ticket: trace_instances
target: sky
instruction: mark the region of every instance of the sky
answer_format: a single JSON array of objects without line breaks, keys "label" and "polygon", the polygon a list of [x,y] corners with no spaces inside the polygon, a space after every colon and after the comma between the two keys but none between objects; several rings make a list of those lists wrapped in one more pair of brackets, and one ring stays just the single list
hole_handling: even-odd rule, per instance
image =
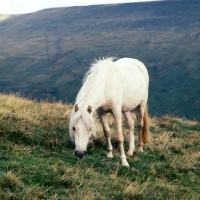
[{"label": "sky", "polygon": [[100,4],[109,4],[120,3],[137,2],[141,2],[154,1],[152,0],[0,0],[0,14],[22,14],[34,12],[48,8],[65,7],[78,6],[82,6]]}]

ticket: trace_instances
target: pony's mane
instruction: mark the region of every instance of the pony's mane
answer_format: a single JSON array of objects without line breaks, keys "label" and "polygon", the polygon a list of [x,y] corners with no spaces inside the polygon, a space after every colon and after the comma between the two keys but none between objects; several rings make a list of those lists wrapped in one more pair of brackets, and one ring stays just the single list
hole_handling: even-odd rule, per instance
[{"label": "pony's mane", "polygon": [[78,94],[76,98],[76,102],[79,101],[83,100],[86,95],[87,97],[87,92],[90,92],[91,90],[92,85],[93,87],[95,80],[96,82],[97,77],[100,77],[102,73],[102,70],[108,66],[108,64],[113,63],[114,59],[117,59],[113,57],[107,57],[102,59],[96,60],[94,62],[86,73],[83,79],[83,85]]},{"label": "pony's mane", "polygon": [[91,66],[85,75],[83,79],[83,83],[85,83],[86,80],[92,76],[94,72],[98,70],[98,68],[104,66],[108,63],[113,62],[113,60],[116,58],[112,57],[105,57],[105,58],[97,60],[97,58],[91,65]]}]

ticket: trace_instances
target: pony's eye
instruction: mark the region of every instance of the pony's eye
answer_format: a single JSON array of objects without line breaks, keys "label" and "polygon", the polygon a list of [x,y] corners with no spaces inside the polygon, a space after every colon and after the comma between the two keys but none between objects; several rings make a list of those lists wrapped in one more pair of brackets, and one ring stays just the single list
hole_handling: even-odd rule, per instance
[{"label": "pony's eye", "polygon": [[76,130],[74,126],[73,129],[74,132]]},{"label": "pony's eye", "polygon": [[89,131],[91,131],[91,128],[89,126]]}]

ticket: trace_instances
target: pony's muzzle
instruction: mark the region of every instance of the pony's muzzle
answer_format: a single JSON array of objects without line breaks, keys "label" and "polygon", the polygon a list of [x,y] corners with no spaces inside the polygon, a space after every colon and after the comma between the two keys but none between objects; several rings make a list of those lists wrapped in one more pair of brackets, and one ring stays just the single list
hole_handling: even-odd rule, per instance
[{"label": "pony's muzzle", "polygon": [[82,158],[85,156],[86,156],[87,152],[85,151],[75,151],[75,156],[76,156],[81,159]]}]

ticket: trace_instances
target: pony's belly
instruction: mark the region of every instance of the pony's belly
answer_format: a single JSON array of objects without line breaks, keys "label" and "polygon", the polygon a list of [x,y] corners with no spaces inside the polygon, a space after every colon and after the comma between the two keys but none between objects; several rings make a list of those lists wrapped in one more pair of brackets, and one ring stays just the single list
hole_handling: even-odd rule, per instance
[{"label": "pony's belly", "polygon": [[129,103],[130,102],[122,104],[122,111],[127,112],[125,111],[130,111],[134,109],[141,103],[142,99],[141,100],[137,102]]},{"label": "pony's belly", "polygon": [[132,110],[138,106],[143,100],[145,100],[146,93],[146,89],[144,86],[144,88],[132,91],[129,91],[125,92],[124,97],[123,95],[122,106],[122,111],[128,111]]},{"label": "pony's belly", "polygon": [[129,104],[122,105],[122,110],[123,112],[130,111],[136,108],[139,104],[139,103],[136,104],[135,102],[135,104],[131,104],[127,105]]}]

